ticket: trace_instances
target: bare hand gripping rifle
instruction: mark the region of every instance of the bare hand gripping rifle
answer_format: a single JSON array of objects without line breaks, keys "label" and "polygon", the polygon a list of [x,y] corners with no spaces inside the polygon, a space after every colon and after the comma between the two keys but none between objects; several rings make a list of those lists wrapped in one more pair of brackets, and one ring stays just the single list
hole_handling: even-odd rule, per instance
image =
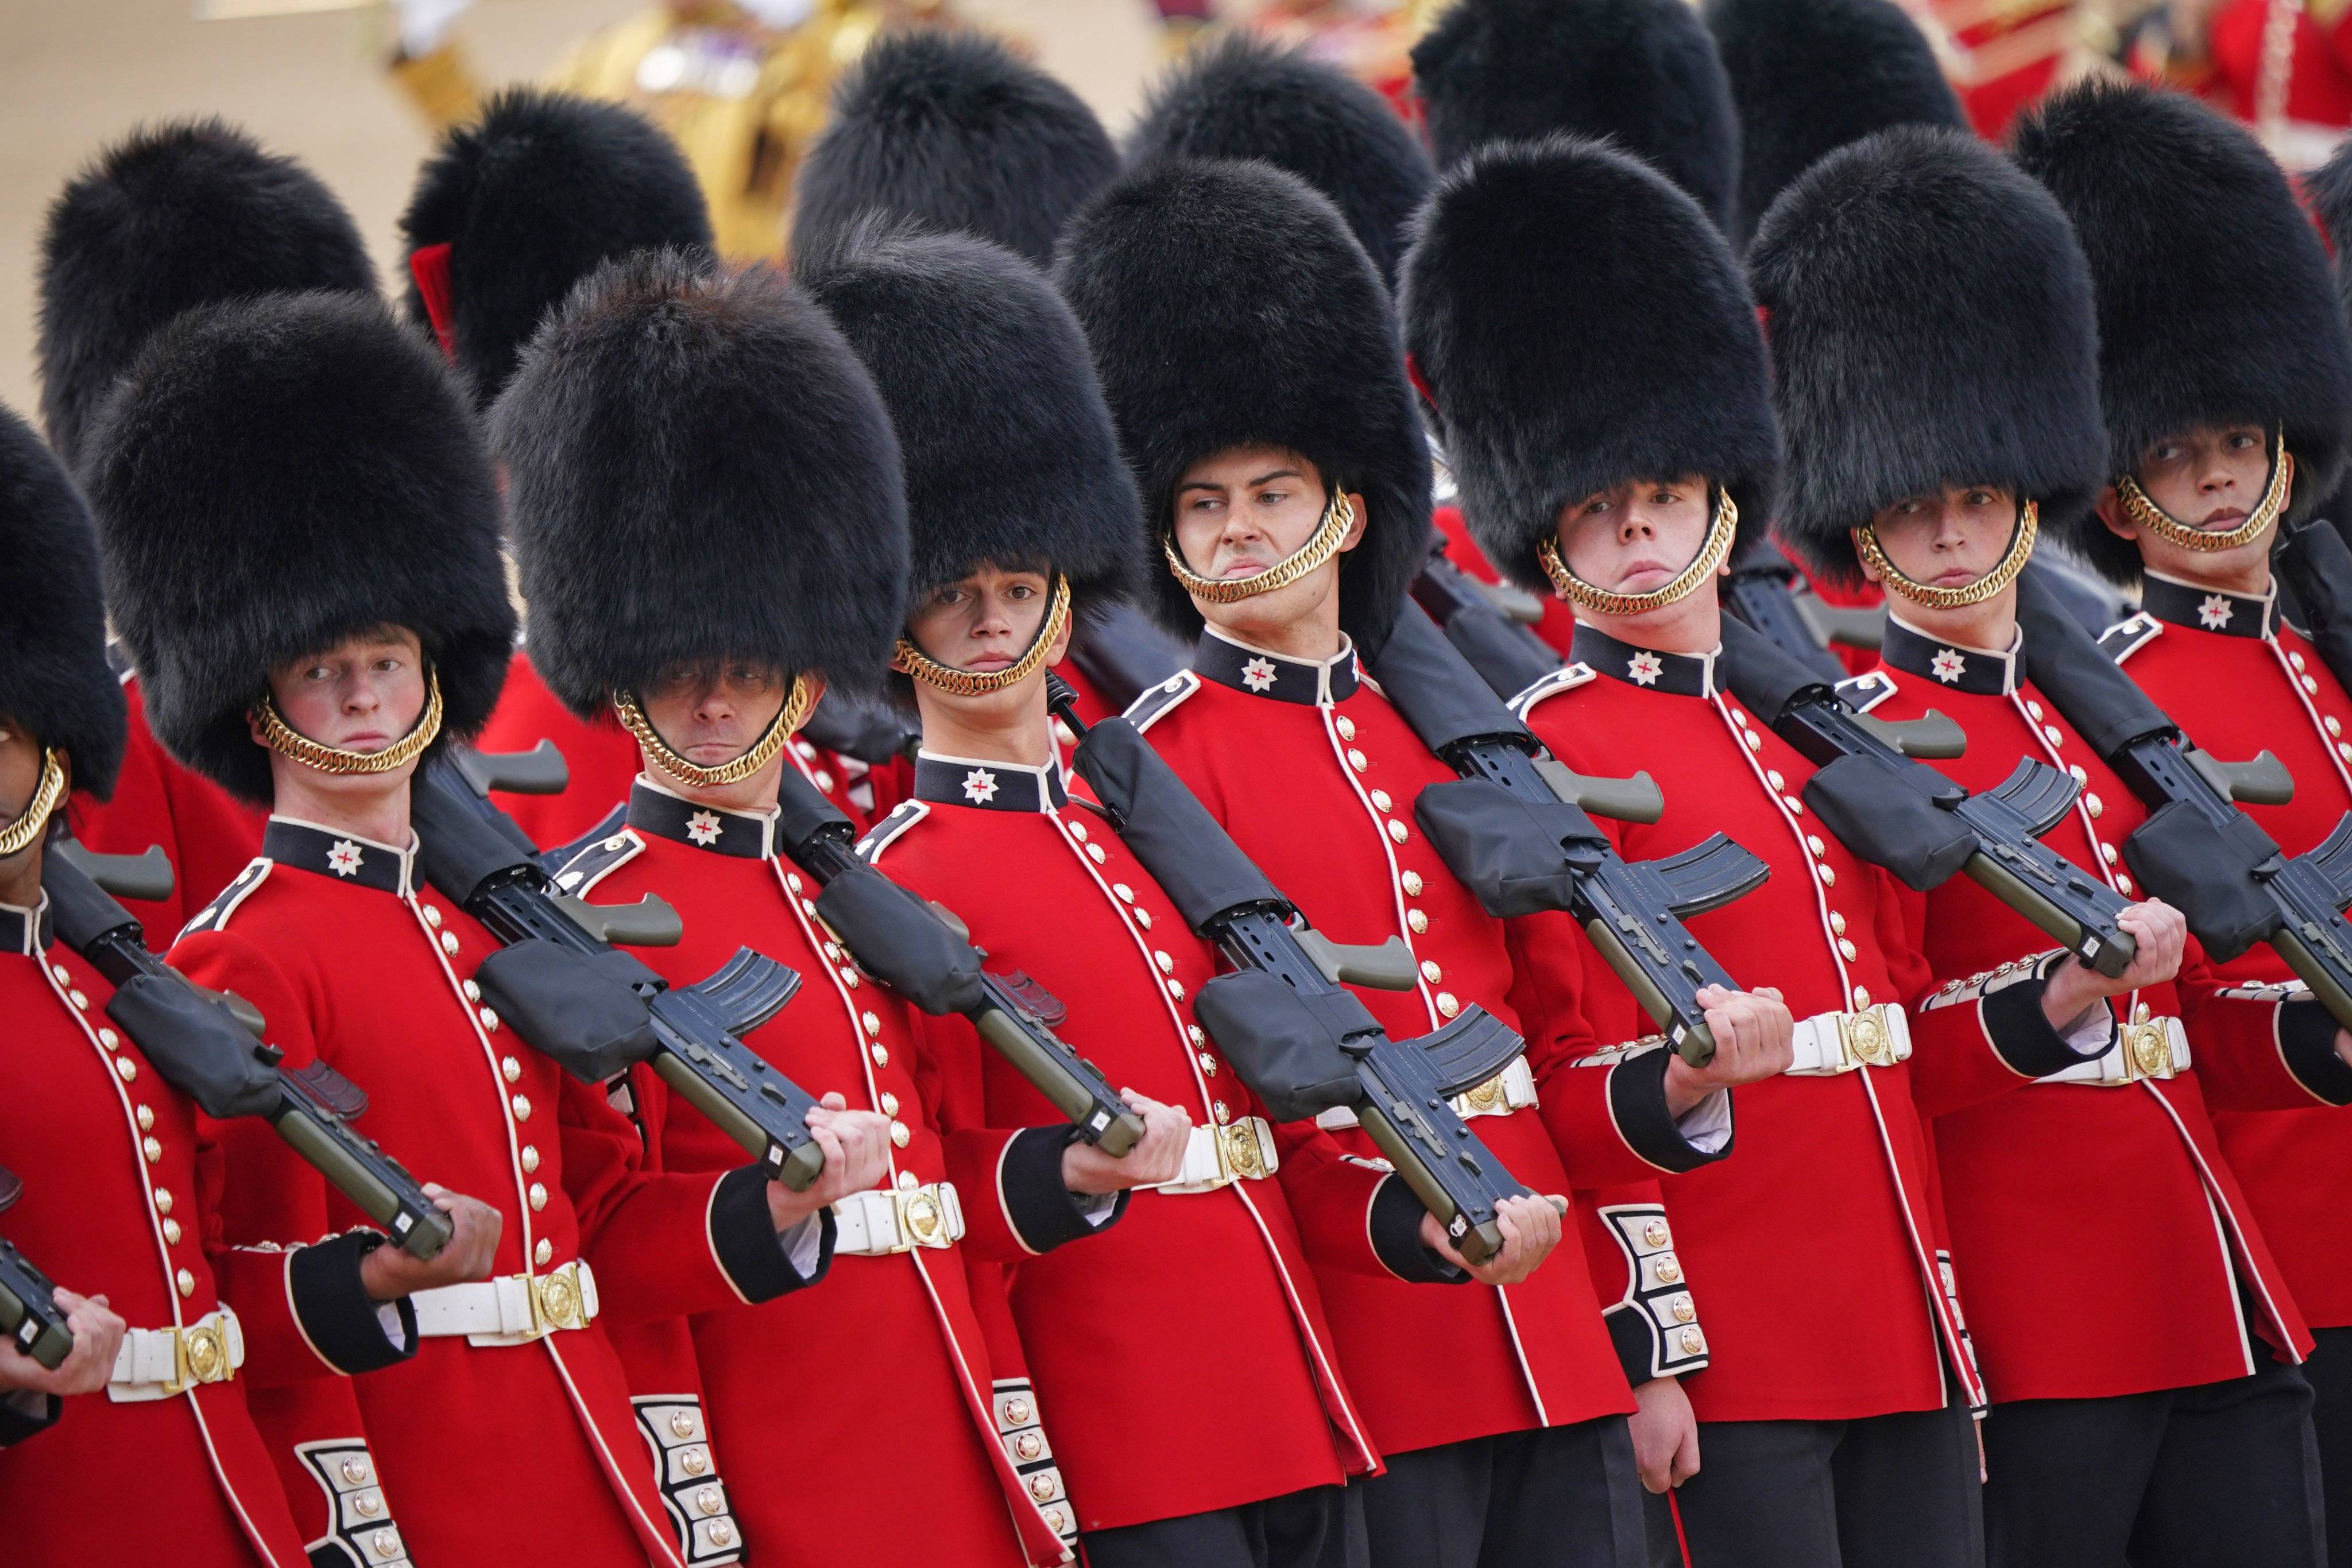
[{"label": "bare hand gripping rifle", "polygon": [[[47,1370],[55,1371],[71,1352],[73,1336],[65,1313],[55,1302],[56,1285],[5,1239],[0,1239],[0,1336]],[[0,1213],[14,1204],[22,1190],[22,1180],[5,1169],[0,1169]]]},{"label": "bare hand gripping rifle", "polygon": [[257,1115],[384,1230],[394,1244],[419,1259],[432,1259],[452,1236],[451,1223],[410,1172],[350,1125],[366,1108],[366,1093],[321,1061],[295,1071],[281,1066],[282,1051],[264,1042],[266,1021],[244,998],[202,988],[148,950],[141,925],[111,894],[151,900],[170,894],[172,865],[159,846],[138,857],[100,855],[63,839],[52,841],[42,871],[58,936],[115,986],[105,1012],[135,1042],[163,1078],[215,1119]]},{"label": "bare hand gripping rifle", "polygon": [[1490,691],[1421,611],[1408,603],[1368,667],[1382,691],[1423,743],[1462,778],[1426,787],[1415,803],[1415,816],[1446,862],[1490,914],[1503,919],[1549,910],[1570,913],[1678,1052],[1696,1066],[1710,1061],[1716,1046],[1696,993],[1710,984],[1735,991],[1740,987],[1688,932],[1682,917],[1725,905],[1761,884],[1769,866],[1720,832],[1667,860],[1630,863],[1622,860],[1588,813],[1654,822],[1664,803],[1646,773],[1624,780],[1579,776],[1550,758],[1522,721]]},{"label": "bare hand gripping rifle", "polygon": [[778,838],[786,857],[823,888],[815,911],[860,966],[933,1017],[960,1014],[1076,1127],[1077,1135],[1116,1158],[1134,1147],[1145,1125],[1097,1069],[1055,1035],[1041,1010],[1052,1005],[1040,990],[987,971],[966,930],[945,911],[915,896],[855,855],[855,828],[797,769],[786,766],[781,775]]},{"label": "bare hand gripping rifle", "polygon": [[1919,759],[1961,756],[1967,737],[1950,719],[1932,711],[1917,719],[1893,723],[1857,714],[1825,683],[1748,627],[1726,620],[1717,670],[1730,691],[1817,769],[1801,792],[1804,802],[1855,854],[1891,872],[1915,891],[1928,892],[1957,873],[1968,875],[2104,976],[2120,976],[2136,956],[2136,941],[2117,922],[2128,902],[2105,883],[2039,841],[2073,807],[2081,788],[2064,772],[2026,758],[1998,788],[1974,795]]},{"label": "bare hand gripping rifle", "polygon": [[419,840],[418,863],[426,879],[506,945],[481,964],[475,977],[486,998],[528,1040],[583,1082],[598,1083],[636,1061],[648,1061],[675,1091],[755,1157],[770,1177],[803,1191],[824,1169],[824,1155],[805,1123],[814,1100],[739,1039],[776,1015],[799,989],[796,972],[745,946],[704,981],[679,988],[613,944],[665,946],[677,942],[681,928],[675,910],[650,894],[635,905],[596,906],[558,892],[520,829],[487,798],[489,789],[536,793],[562,787],[562,767],[547,768],[552,748],[544,744],[513,761],[454,748],[418,769],[412,787],[411,820]]},{"label": "bare hand gripping rifle", "polygon": [[2147,890],[2180,908],[2210,958],[2226,963],[2259,940],[2273,946],[2341,1027],[2352,1028],[2352,930],[2342,912],[2352,900],[2352,812],[2314,851],[2292,858],[2234,802],[2282,803],[2291,797],[2294,781],[2273,754],[2264,750],[2248,763],[2225,764],[2200,750],[2031,577],[2021,580],[2018,607],[2030,679],[2150,810],[2148,819],[2124,841],[2123,859]]},{"label": "bare hand gripping rifle", "polygon": [[1394,1042],[1347,985],[1405,990],[1416,986],[1415,961],[1400,938],[1371,948],[1334,944],[1312,930],[1128,720],[1113,717],[1087,727],[1075,711],[1071,688],[1048,674],[1049,702],[1078,739],[1073,765],[1108,811],[1124,843],[1160,883],[1192,930],[1216,946],[1236,971],[1208,981],[1195,999],[1195,1011],[1243,1079],[1278,1120],[1300,1120],[1345,1105],[1471,1263],[1482,1262],[1504,1245],[1496,1207],[1505,1198],[1530,1195],[1455,1113],[1449,1099],[1493,1077],[1524,1049],[1519,1036],[1475,1005],[1429,1037]]}]

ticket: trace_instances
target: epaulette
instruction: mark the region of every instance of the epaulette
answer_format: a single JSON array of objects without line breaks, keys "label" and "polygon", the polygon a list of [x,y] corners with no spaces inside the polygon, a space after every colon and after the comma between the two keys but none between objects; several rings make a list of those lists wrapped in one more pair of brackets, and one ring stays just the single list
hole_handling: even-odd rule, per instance
[{"label": "epaulette", "polygon": [[1865,714],[1895,694],[1896,684],[1892,676],[1884,671],[1874,671],[1836,683],[1833,688],[1839,697],[1856,712]]},{"label": "epaulette", "polygon": [[1181,670],[1167,680],[1143,692],[1126,710],[1124,716],[1141,733],[1196,692],[1202,685],[1201,678],[1192,670]]},{"label": "epaulette", "polygon": [[1580,662],[1570,664],[1542,677],[1512,699],[1509,705],[1513,712],[1524,721],[1530,710],[1538,704],[1552,696],[1585,685],[1597,678],[1597,673],[1588,664]]},{"label": "epaulette", "polygon": [[877,862],[888,846],[929,814],[930,808],[928,802],[917,800],[908,800],[900,803],[872,828],[857,843],[856,851],[860,859],[870,864]]},{"label": "epaulette", "polygon": [[616,815],[607,817],[600,826],[606,836],[587,838],[542,856],[542,862],[553,865],[552,878],[561,892],[574,895],[584,894],[613,872],[644,852],[644,841],[620,826]]},{"label": "epaulette", "polygon": [[180,934],[182,937],[204,931],[223,929],[243,902],[262,885],[275,862],[264,857],[256,857],[202,909],[187,921]]},{"label": "epaulette", "polygon": [[626,803],[617,803],[597,822],[572,841],[541,851],[536,857],[541,867],[552,878],[592,846],[618,833],[625,821]]},{"label": "epaulette", "polygon": [[2107,628],[2097,639],[2098,646],[2118,666],[2163,632],[2163,622],[2143,611]]}]

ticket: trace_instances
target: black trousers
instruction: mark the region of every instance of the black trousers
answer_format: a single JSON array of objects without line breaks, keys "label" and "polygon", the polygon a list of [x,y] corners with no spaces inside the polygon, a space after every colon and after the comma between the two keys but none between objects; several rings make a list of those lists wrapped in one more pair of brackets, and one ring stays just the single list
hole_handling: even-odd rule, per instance
[{"label": "black trousers", "polygon": [[2318,1450],[2312,1425],[2312,1388],[2298,1367],[2276,1362],[2258,1344],[2254,1375],[2192,1387],[2098,1399],[2021,1401],[1994,1406],[1985,1423],[1987,1533],[1990,1568],[2319,1568],[2326,1552]]},{"label": "black trousers", "polygon": [[1368,1568],[1364,1523],[1358,1488],[1316,1487],[1244,1505],[1083,1534],[1080,1545],[1088,1568]]},{"label": "black trousers", "polygon": [[2322,1474],[2330,1568],[2352,1568],[2352,1327],[2314,1329],[2316,1347],[2303,1368],[2315,1396],[2313,1416]]},{"label": "black trousers", "polygon": [[1385,1474],[1360,1482],[1372,1568],[1645,1568],[1646,1552],[1642,1490],[1626,1418],[1613,1416],[1564,1427],[1506,1434],[1388,1456]]},{"label": "black trousers", "polygon": [[1698,1471],[1676,1493],[1692,1568],[1980,1568],[1985,1555],[1974,1423],[1965,1406],[1842,1421],[1700,1423]]}]

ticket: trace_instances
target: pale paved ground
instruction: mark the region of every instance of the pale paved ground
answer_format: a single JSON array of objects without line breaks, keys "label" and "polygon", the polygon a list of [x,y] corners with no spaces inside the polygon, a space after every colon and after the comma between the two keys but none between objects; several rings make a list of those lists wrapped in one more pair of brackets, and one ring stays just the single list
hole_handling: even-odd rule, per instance
[{"label": "pale paved ground", "polygon": [[[193,20],[194,0],[0,0],[0,401],[34,417],[34,277],[40,224],[52,195],[96,149],[143,120],[211,111],[246,126],[268,147],[303,158],[352,208],[382,272],[396,258],[394,221],[430,141],[422,126],[378,70],[366,19],[352,11],[205,24]],[[1034,41],[1042,65],[1075,87],[1117,131],[1138,105],[1154,55],[1148,0],[964,0],[968,12],[1002,21]],[[636,9],[640,0],[482,0],[458,27],[486,81],[536,76],[573,36]]]}]

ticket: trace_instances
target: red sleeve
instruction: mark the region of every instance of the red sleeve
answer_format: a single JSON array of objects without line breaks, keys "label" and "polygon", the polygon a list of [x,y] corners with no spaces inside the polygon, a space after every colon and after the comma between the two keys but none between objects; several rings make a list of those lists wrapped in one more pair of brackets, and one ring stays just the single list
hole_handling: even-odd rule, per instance
[{"label": "red sleeve", "polygon": [[2208,1104],[2219,1111],[2288,1110],[2352,1105],[2352,1070],[2336,1051],[2336,1021],[2300,983],[2225,983],[2192,940],[2176,985],[2194,1066]]}]

